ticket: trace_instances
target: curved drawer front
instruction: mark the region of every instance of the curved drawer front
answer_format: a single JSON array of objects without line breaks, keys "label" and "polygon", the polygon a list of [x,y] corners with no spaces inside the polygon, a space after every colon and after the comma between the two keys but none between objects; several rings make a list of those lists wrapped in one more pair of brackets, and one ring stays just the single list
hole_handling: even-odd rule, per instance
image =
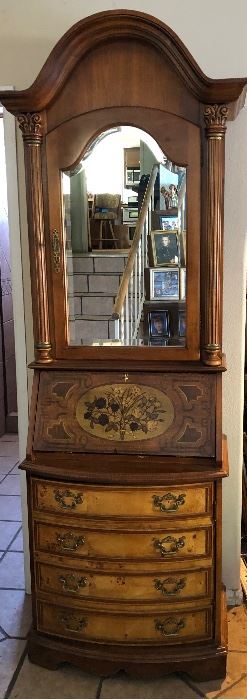
[{"label": "curved drawer front", "polygon": [[192,485],[159,488],[155,487],[150,488],[141,487],[137,489],[131,487],[121,488],[93,487],[78,485],[69,485],[64,482],[54,482],[32,479],[33,504],[34,508],[43,512],[50,512],[54,513],[63,512],[74,516],[82,514],[92,517],[112,517],[156,517],[196,515],[212,514],[213,492],[212,484]]},{"label": "curved drawer front", "polygon": [[110,559],[153,559],[160,560],[195,558],[209,556],[212,551],[212,527],[206,527],[195,529],[191,529],[144,532],[131,532],[127,531],[107,532],[85,529],[69,528],[36,522],[34,531],[35,545],[37,550],[55,553],[61,553],[70,555],[74,552],[77,557],[100,557]]},{"label": "curved drawer front", "polygon": [[36,577],[37,585],[40,591],[62,594],[66,596],[74,596],[80,598],[91,598],[95,599],[143,602],[148,601],[159,603],[190,598],[194,599],[211,597],[211,570],[169,572],[165,574],[149,575],[125,575],[94,573],[74,568],[69,568],[40,563],[36,563]]},{"label": "curved drawer front", "polygon": [[37,607],[38,619],[37,626],[40,631],[58,636],[75,639],[103,641],[110,644],[115,643],[138,643],[175,644],[210,639],[212,635],[212,613],[211,608],[185,611],[173,611],[163,614],[148,614],[143,613],[138,615],[99,613],[81,609],[57,606],[38,601]]}]

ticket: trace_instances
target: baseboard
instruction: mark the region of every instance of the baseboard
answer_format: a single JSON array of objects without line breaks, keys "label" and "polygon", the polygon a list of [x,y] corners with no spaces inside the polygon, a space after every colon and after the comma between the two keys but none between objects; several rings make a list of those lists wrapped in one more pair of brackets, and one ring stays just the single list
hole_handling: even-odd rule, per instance
[{"label": "baseboard", "polygon": [[242,588],[238,588],[240,589],[226,589],[226,592],[227,604],[229,607],[236,606],[240,606],[243,602],[243,595]]},{"label": "baseboard", "polygon": [[9,433],[17,434],[18,432],[18,413],[16,412],[10,412],[6,417],[6,432]]}]

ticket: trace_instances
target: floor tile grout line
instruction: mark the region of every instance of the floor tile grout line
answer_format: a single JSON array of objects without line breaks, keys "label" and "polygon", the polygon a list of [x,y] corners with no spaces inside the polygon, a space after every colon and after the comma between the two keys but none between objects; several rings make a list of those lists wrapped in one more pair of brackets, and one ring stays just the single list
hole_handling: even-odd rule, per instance
[{"label": "floor tile grout line", "polygon": [[218,694],[214,696],[213,700],[216,700],[222,698],[222,700],[224,699],[224,694],[233,688],[241,681],[245,678],[247,678],[247,674],[245,673],[243,673],[239,678],[230,685],[228,686]]},{"label": "floor tile grout line", "polygon": [[[14,542],[22,529],[22,522],[20,526],[19,528],[10,542],[8,546],[4,552],[2,559],[1,557],[1,562],[2,562],[6,555],[9,551],[11,546]],[[20,522],[22,521],[9,521],[12,522]],[[10,522],[8,521],[1,521],[4,522]]]},{"label": "floor tile grout line", "polygon": [[11,692],[15,684],[20,672],[27,654],[27,642],[14,672],[9,684],[8,685],[4,698],[5,699],[9,698]]},{"label": "floor tile grout line", "polygon": [[6,520],[8,519],[4,520],[0,518],[0,522],[5,523],[9,522],[18,523],[22,523],[22,520],[12,520],[14,519]]},{"label": "floor tile grout line", "polygon": [[11,475],[13,476],[13,474],[11,474],[12,470],[15,469],[16,465],[16,463],[13,468],[12,466],[7,474],[1,474],[0,476],[3,476],[3,480],[2,478],[1,483],[3,483],[3,482],[6,478],[7,477]]},{"label": "floor tile grout line", "polygon": [[196,683],[197,682],[192,679],[185,673],[181,672],[177,672],[177,676],[192,690],[198,694],[199,696],[200,697],[205,699],[207,696],[197,687]]},{"label": "floor tile grout line", "polygon": [[9,474],[12,474],[13,470],[17,468],[16,467],[20,465],[20,463],[19,458],[18,460],[11,469]]},{"label": "floor tile grout line", "polygon": [[[19,494],[10,494],[6,493],[8,494],[4,493],[3,495],[0,491],[0,496],[5,497],[19,497],[21,496],[20,492]],[[1,487],[1,483],[0,485]]]},{"label": "floor tile grout line", "polygon": [[25,591],[25,587],[13,588],[11,586],[11,588],[4,586],[6,587],[0,587],[0,592],[1,590],[16,591]]},{"label": "floor tile grout line", "polygon": [[1,644],[1,641],[12,640],[23,641],[27,640],[28,636],[28,634],[24,636],[16,636],[10,635],[2,628],[3,633],[5,636],[6,637],[2,640],[0,640],[0,642]]}]

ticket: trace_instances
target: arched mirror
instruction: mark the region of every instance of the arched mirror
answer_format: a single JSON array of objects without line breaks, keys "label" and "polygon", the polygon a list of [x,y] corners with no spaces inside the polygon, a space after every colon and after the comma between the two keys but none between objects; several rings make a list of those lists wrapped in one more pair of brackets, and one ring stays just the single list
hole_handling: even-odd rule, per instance
[{"label": "arched mirror", "polygon": [[186,202],[186,167],[170,160],[168,154],[164,153],[157,142],[146,132],[136,127],[119,125],[100,132],[85,151],[81,160],[76,166],[62,171],[61,176],[67,298],[67,322],[68,344],[78,346],[186,346],[186,233],[187,225]]}]

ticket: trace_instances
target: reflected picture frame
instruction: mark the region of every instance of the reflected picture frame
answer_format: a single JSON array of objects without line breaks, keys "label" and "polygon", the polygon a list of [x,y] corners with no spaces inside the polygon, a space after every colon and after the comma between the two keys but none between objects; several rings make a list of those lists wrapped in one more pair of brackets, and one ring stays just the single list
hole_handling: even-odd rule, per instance
[{"label": "reflected picture frame", "polygon": [[180,299],[181,301],[185,301],[186,299],[186,268],[180,268]]},{"label": "reflected picture frame", "polygon": [[186,237],[187,235],[186,230],[182,230],[179,235],[179,244],[180,258],[181,268],[186,267]]},{"label": "reflected picture frame", "polygon": [[179,268],[170,267],[166,268],[154,268],[150,269],[150,300],[171,300],[178,301],[180,292],[180,279]]},{"label": "reflected picture frame", "polygon": [[179,264],[179,256],[178,233],[178,229],[168,230],[170,231],[165,231],[162,229],[160,230],[155,230],[150,232],[150,239],[151,247],[150,245],[151,262],[154,267],[169,266],[175,266]]},{"label": "reflected picture frame", "polygon": [[179,218],[177,217],[172,217],[160,215],[160,230],[167,231],[167,232],[178,231],[179,227]]},{"label": "reflected picture frame", "polygon": [[178,316],[178,336],[182,338],[186,336],[186,314],[185,309],[179,309]]},{"label": "reflected picture frame", "polygon": [[162,339],[169,336],[169,314],[167,309],[161,310],[157,309],[149,312],[149,332],[150,338]]}]

